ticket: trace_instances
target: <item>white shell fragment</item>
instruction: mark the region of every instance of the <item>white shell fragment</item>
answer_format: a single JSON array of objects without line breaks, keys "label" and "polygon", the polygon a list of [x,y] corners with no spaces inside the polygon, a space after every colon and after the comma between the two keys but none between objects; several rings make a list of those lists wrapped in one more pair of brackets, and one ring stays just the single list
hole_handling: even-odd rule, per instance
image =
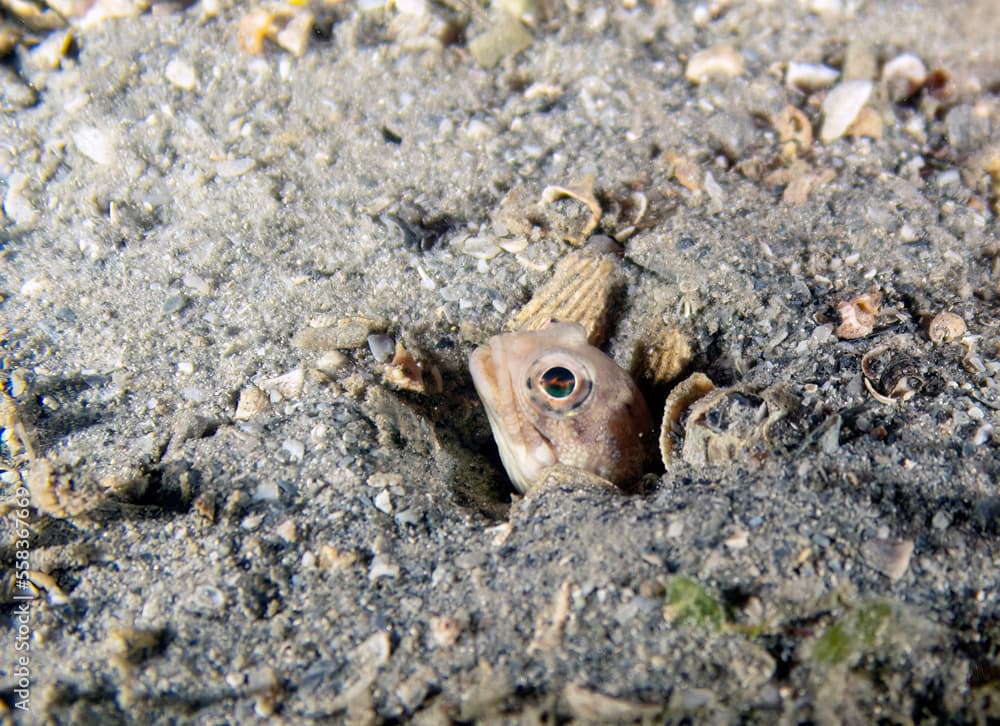
[{"label": "white shell fragment", "polygon": [[806,92],[813,92],[827,88],[834,84],[839,76],[839,71],[823,64],[793,62],[788,63],[786,74],[786,86]]},{"label": "white shell fragment", "polygon": [[727,79],[739,76],[744,73],[744,64],[741,56],[736,49],[728,45],[718,45],[696,53],[689,59],[685,71],[685,77],[692,83],[701,84],[713,79]]},{"label": "white shell fragment", "polygon": [[15,172],[8,179],[8,188],[2,204],[4,214],[17,225],[27,225],[36,221],[38,214],[34,207],[28,199],[22,192],[28,184],[29,178],[25,173]]},{"label": "white shell fragment", "polygon": [[256,164],[255,160],[251,158],[239,158],[241,159],[224,160],[216,162],[216,172],[220,178],[231,178],[239,176],[251,170]]},{"label": "white shell fragment", "polygon": [[73,133],[72,138],[74,144],[81,153],[95,163],[106,166],[114,163],[117,156],[114,142],[110,132],[94,127],[87,126],[79,129]]},{"label": "white shell fragment", "polygon": [[861,80],[853,80],[843,82],[834,87],[824,100],[822,105],[823,121],[820,133],[821,140],[828,142],[835,140],[845,134],[871,96],[873,85],[871,81]]},{"label": "white shell fragment", "polygon": [[883,295],[875,289],[839,303],[837,309],[842,321],[833,331],[836,336],[842,339],[851,340],[866,337],[872,333],[879,313]]},{"label": "white shell fragment", "polygon": [[198,80],[196,72],[193,66],[189,63],[180,59],[174,58],[167,65],[164,72],[167,80],[177,88],[188,91],[192,90],[196,87]]},{"label": "white shell fragment", "polygon": [[282,375],[264,380],[260,382],[259,388],[270,395],[272,401],[276,402],[285,399],[295,399],[300,395],[304,384],[304,369],[298,368]]}]

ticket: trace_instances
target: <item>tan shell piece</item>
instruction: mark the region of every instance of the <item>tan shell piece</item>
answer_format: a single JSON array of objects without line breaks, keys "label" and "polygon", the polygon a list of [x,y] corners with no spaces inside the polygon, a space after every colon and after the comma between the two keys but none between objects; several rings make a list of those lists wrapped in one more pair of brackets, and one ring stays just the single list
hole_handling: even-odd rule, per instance
[{"label": "tan shell piece", "polygon": [[422,393],[426,391],[423,375],[423,370],[421,365],[403,345],[400,341],[396,341],[395,353],[393,359],[385,366],[383,374],[384,380],[391,385],[399,389]]},{"label": "tan shell piece", "polygon": [[872,333],[881,306],[882,296],[877,290],[873,290],[839,303],[837,309],[843,322],[834,329],[835,335],[842,339],[856,339],[865,337]]},{"label": "tan shell piece", "polygon": [[620,280],[618,261],[613,254],[589,247],[570,254],[560,260],[551,278],[537,290],[532,298],[514,314],[504,330],[539,330],[554,320],[579,323],[586,330],[589,344],[599,347],[605,339],[612,295]]},{"label": "tan shell piece", "polygon": [[660,431],[659,445],[662,460],[665,467],[669,467],[673,454],[673,443],[670,435],[680,428],[680,420],[686,410],[694,403],[716,389],[716,385],[704,374],[699,372],[693,374],[681,382],[671,391],[665,403],[664,413]]}]

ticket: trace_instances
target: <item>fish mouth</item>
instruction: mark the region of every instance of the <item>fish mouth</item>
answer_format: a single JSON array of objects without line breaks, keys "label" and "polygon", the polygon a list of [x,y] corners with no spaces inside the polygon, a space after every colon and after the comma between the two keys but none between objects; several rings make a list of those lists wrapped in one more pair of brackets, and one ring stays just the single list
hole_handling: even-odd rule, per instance
[{"label": "fish mouth", "polygon": [[508,370],[501,346],[488,344],[476,349],[470,357],[469,366],[475,388],[483,404],[503,464],[514,486],[523,493],[529,488],[543,468],[555,463],[556,457],[551,444],[518,413],[510,376],[498,376],[498,371]]}]

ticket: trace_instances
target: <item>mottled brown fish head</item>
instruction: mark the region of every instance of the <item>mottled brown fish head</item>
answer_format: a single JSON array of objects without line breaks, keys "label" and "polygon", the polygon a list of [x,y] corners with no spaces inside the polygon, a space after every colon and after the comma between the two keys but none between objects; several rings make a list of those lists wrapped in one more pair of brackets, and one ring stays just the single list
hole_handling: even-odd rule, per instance
[{"label": "mottled brown fish head", "polygon": [[623,488],[640,477],[654,431],[646,403],[629,375],[604,353],[588,343],[586,332],[578,323],[553,322],[540,330],[513,332],[495,336],[473,352],[469,362],[472,378],[485,409],[507,473],[518,490],[524,492],[531,488],[548,466],[561,464],[587,470]]}]

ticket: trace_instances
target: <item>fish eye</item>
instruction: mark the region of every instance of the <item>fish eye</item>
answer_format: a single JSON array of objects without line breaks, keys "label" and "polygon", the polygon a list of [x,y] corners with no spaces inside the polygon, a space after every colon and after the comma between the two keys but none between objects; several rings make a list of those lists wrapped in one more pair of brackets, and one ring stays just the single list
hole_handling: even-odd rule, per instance
[{"label": "fish eye", "polygon": [[539,378],[539,383],[542,390],[549,396],[553,398],[560,399],[565,398],[573,393],[576,387],[576,378],[572,371],[562,366],[553,366],[544,371]]}]

